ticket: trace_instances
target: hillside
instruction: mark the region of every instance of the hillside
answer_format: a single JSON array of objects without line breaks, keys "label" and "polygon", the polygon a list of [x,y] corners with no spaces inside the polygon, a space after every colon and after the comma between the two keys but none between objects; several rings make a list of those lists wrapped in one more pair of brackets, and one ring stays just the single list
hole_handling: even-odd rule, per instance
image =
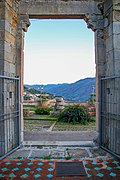
[{"label": "hillside", "polygon": [[64,99],[72,101],[80,101],[84,102],[88,100],[89,97],[92,92],[92,87],[94,86],[95,88],[96,84],[95,86],[96,81],[95,78],[86,78],[81,80],[74,82],[76,83],[69,83],[71,84],[66,83],[60,84],[56,84],[40,85],[24,85],[29,88],[33,88],[37,90],[40,90],[42,86],[43,90],[42,91],[47,93],[54,94],[56,96],[60,96],[64,97]]}]

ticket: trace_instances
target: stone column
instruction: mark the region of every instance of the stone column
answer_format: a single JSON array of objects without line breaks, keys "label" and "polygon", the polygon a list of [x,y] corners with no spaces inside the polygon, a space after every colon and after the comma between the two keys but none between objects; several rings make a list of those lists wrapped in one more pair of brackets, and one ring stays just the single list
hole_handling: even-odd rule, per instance
[{"label": "stone column", "polygon": [[20,15],[19,18],[18,26],[17,37],[17,76],[21,77],[20,78],[20,98],[21,96],[20,100],[21,114],[21,136],[20,134],[21,144],[23,141],[23,129],[24,131],[23,127],[24,129],[23,118],[23,96],[24,88],[23,90],[24,81],[23,83],[24,75],[24,33],[27,32],[28,27],[30,26],[29,17],[28,15]]},{"label": "stone column", "polygon": [[[103,30],[107,23],[107,19],[102,15],[100,15],[90,14],[86,15],[85,21],[87,22],[88,28],[90,28],[94,31],[95,37],[95,54],[96,72],[96,123],[98,135],[98,138],[94,140],[98,142],[96,143],[100,143],[100,138],[101,128],[100,130],[101,124],[101,114],[100,110],[101,104],[101,77],[104,76],[105,70],[105,65],[104,67],[105,61],[105,42],[103,38]],[[100,4],[99,8],[103,13],[103,4]]]},{"label": "stone column", "polygon": [[101,30],[96,30],[95,35],[95,55],[96,71],[96,121],[97,119],[96,124],[99,140],[100,143],[101,124],[101,77],[103,77],[105,72],[105,65],[104,67],[105,61],[105,43],[103,37],[103,31]]}]

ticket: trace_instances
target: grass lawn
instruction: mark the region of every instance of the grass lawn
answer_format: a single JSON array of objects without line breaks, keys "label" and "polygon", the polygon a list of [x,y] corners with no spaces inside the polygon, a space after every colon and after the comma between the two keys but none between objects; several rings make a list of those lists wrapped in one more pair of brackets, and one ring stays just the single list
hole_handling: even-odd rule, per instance
[{"label": "grass lawn", "polygon": [[34,115],[28,117],[24,117],[24,120],[44,120],[57,121],[57,118],[49,115],[38,115],[34,114]]}]

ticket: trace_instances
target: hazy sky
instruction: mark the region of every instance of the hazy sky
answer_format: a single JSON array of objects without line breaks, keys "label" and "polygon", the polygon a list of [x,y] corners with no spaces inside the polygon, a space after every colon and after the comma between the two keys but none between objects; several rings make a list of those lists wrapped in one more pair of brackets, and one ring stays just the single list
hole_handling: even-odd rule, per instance
[{"label": "hazy sky", "polygon": [[29,28],[27,33],[25,33],[25,46],[24,79],[24,84],[41,84],[62,83],[70,83],[88,77],[95,77],[95,71],[94,48],[94,33],[89,29],[87,29],[86,23],[82,20],[31,20],[31,25]]}]

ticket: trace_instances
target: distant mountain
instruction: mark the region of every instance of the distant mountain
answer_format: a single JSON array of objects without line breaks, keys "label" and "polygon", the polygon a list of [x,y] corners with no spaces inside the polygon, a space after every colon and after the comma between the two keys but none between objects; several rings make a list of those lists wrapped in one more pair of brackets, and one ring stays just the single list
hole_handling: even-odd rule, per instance
[{"label": "distant mountain", "polygon": [[29,88],[33,88],[37,90],[41,90],[42,92],[51,93],[49,94],[54,94],[56,96],[62,96],[64,99],[72,101],[79,101],[86,102],[90,96],[91,92],[92,94],[92,88],[94,85],[95,89],[96,92],[96,79],[94,78],[84,78],[86,79],[82,79],[73,83],[67,84],[69,83],[57,84],[53,84],[41,85],[43,84],[39,85],[37,84],[33,85],[29,85],[25,84],[25,86]]}]

